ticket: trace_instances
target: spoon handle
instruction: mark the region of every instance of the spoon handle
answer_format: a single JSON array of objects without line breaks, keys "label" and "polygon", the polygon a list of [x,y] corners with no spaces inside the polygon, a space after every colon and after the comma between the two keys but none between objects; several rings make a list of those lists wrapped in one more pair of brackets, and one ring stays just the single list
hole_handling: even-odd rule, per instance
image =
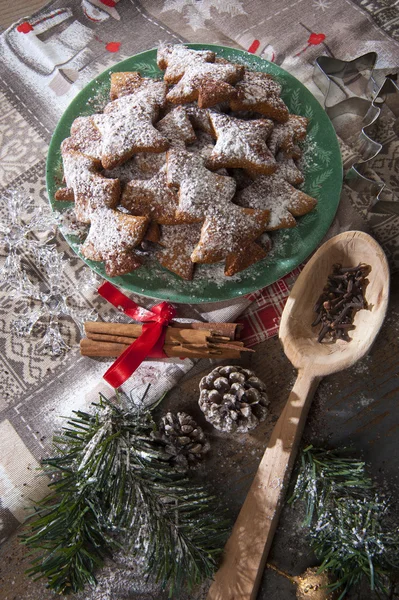
[{"label": "spoon handle", "polygon": [[282,506],[285,492],[285,487],[288,482],[313,396],[321,379],[315,376],[311,366],[304,371],[300,371],[285,407],[276,424],[254,479],[225,548],[221,565],[207,596],[207,600],[255,600]]}]

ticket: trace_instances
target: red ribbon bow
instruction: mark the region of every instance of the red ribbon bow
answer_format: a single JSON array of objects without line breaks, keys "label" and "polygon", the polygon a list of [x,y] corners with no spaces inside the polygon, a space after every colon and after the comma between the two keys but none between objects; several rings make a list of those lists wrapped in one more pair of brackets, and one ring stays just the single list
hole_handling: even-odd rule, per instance
[{"label": "red ribbon bow", "polygon": [[141,335],[121,354],[103,376],[108,383],[115,388],[120,387],[134,372],[146,357],[161,358],[166,358],[163,348],[166,332],[166,327],[176,314],[174,307],[167,302],[163,302],[152,307],[150,311],[142,308],[122,293],[109,282],[105,282],[98,289],[99,294],[117,308],[136,321],[144,322]]}]

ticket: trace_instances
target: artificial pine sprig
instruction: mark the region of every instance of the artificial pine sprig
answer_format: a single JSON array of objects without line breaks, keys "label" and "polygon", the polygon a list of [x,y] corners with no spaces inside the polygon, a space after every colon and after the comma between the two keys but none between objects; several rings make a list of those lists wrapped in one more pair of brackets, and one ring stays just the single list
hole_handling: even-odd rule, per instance
[{"label": "artificial pine sprig", "polygon": [[52,477],[52,493],[37,505],[37,513],[29,525],[29,531],[23,535],[23,543],[31,549],[40,551],[28,572],[37,578],[47,577],[49,587],[59,593],[78,592],[87,584],[95,585],[95,570],[101,566],[106,555],[122,545],[146,559],[148,570],[171,596],[177,594],[184,584],[190,589],[205,578],[212,576],[227,533],[227,523],[214,497],[204,488],[171,467],[161,445],[151,436],[154,426],[149,410],[133,413],[125,411],[101,396],[94,414],[77,411],[59,436],[54,438],[57,455],[43,461],[43,470]]},{"label": "artificial pine sprig", "polygon": [[357,585],[365,575],[369,580],[371,589],[386,593],[384,582],[393,569],[399,567],[399,533],[397,527],[392,527],[389,502],[379,496],[371,479],[367,474],[365,462],[349,457],[347,450],[329,451],[309,446],[302,451],[300,467],[293,494],[289,500],[289,504],[301,499],[305,504],[305,514],[304,525],[310,528],[309,533],[310,544],[318,559],[322,561],[318,572],[329,570],[335,577],[335,581],[328,587],[341,592],[338,600],[342,600],[350,588]]}]

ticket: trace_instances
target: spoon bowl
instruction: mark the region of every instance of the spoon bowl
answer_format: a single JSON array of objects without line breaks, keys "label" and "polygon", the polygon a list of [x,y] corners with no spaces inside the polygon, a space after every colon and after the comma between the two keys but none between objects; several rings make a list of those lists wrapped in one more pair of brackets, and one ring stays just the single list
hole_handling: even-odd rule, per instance
[{"label": "spoon bowl", "polygon": [[[296,453],[313,396],[322,377],[350,367],[366,354],[378,333],[383,322],[387,307],[389,290],[389,269],[383,250],[371,236],[359,231],[351,231],[339,234],[320,247],[304,268],[293,287],[283,312],[280,325],[279,336],[287,357],[298,370],[298,376],[287,402],[275,426],[249,491],[225,548],[222,563],[208,594],[208,600],[255,600],[260,582],[283,502],[286,486],[289,480]],[[311,326],[315,317],[314,306],[337,262],[346,267],[356,267],[360,262],[371,266],[365,293],[368,308],[357,311],[354,320],[355,329],[350,332],[351,341],[319,342],[317,329]]]},{"label": "spoon bowl", "polygon": [[[348,368],[367,353],[383,322],[387,307],[389,291],[389,270],[385,254],[377,242],[369,235],[360,231],[350,231],[339,234],[325,243],[308,262],[295,283],[285,306],[280,323],[279,336],[285,353],[293,365],[298,369],[306,369],[311,364],[314,375],[323,376]],[[361,309],[355,314],[354,323],[355,329],[349,332],[351,342],[341,340],[319,343],[317,339],[317,328],[310,326],[315,317],[314,306],[322,292],[335,263],[348,267],[354,267],[361,263],[369,265],[371,269],[365,294],[369,309]]]}]

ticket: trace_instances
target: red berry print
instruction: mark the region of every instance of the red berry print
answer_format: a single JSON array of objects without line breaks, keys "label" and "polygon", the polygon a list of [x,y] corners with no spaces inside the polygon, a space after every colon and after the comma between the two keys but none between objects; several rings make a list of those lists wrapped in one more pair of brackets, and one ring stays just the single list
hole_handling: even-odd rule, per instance
[{"label": "red berry print", "polygon": [[258,49],[260,45],[260,41],[256,39],[252,42],[252,43],[248,49],[248,52],[251,53],[255,53]]},{"label": "red berry print", "polygon": [[106,44],[106,50],[112,53],[118,52],[120,48],[121,44],[120,42],[110,42]]},{"label": "red berry print", "polygon": [[319,34],[313,33],[311,33],[308,40],[308,44],[311,45],[318,45],[324,41],[326,37],[323,33],[317,33]]},{"label": "red berry print", "polygon": [[321,33],[317,33],[311,32],[307,42],[307,46],[295,55],[296,57],[301,55],[304,52],[311,46],[316,46],[322,43],[323,43],[326,38],[325,34]]},{"label": "red berry print", "polygon": [[24,22],[17,26],[17,31],[25,34],[31,32],[29,31],[33,31],[33,26],[28,22]]}]

